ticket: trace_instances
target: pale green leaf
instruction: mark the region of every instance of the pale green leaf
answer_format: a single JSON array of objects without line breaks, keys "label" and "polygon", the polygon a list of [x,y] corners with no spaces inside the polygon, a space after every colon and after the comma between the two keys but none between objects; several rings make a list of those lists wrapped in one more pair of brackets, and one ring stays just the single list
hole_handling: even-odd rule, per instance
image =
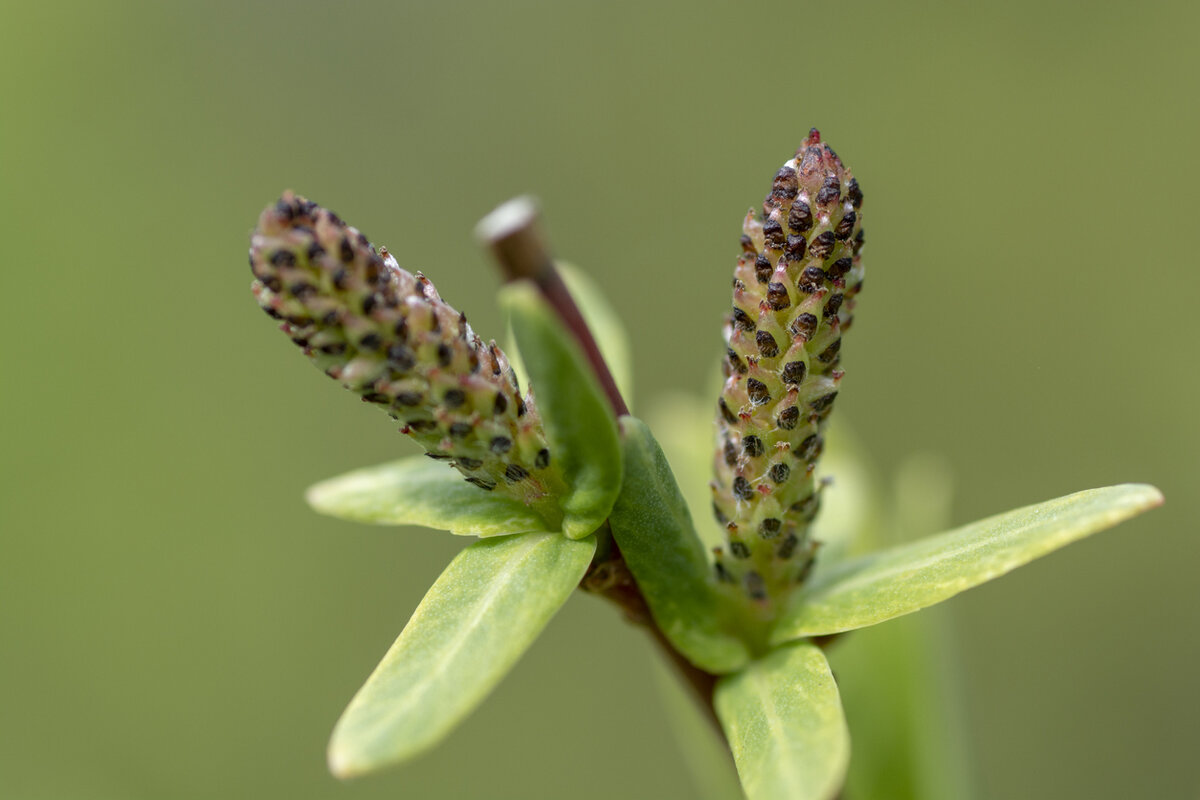
[{"label": "pale green leaf", "polygon": [[829,800],[836,797],[843,783],[850,755],[850,742],[836,683],[821,650],[810,643],[803,642],[781,647],[740,672],[720,679],[713,701],[733,753],[742,786],[749,800]]},{"label": "pale green leaf", "polygon": [[595,282],[583,271],[568,263],[556,262],[558,271],[567,288],[589,328],[627,406],[633,408],[633,360],[629,341],[624,325]]},{"label": "pale green leaf", "polygon": [[1161,492],[1148,485],[1129,484],[1085,491],[975,522],[962,528],[841,563],[812,579],[782,616],[771,639],[776,642],[834,633],[872,625],[924,608],[1001,575],[1065,545],[1130,518],[1163,502]]},{"label": "pale green leaf", "polygon": [[548,531],[549,526],[542,517],[519,500],[496,492],[489,492],[466,482],[456,469],[421,456],[417,456],[380,465],[359,469],[314,485],[306,493],[307,502],[320,513],[357,522],[391,525],[415,525],[445,530],[462,535],[495,536],[515,533]]},{"label": "pale green leaf", "polygon": [[581,580],[595,550],[595,538],[574,541],[557,534],[529,534],[478,541],[463,550],[434,583],[399,637],[338,721],[329,748],[329,767],[337,777],[354,777],[410,758],[432,747],[483,700],[526,650]]},{"label": "pale green leaf", "polygon": [[621,418],[625,481],[610,518],[613,535],[649,606],[655,621],[670,642],[696,666],[717,674],[735,671],[747,662],[750,654],[744,641],[727,631],[710,564],[691,524],[690,515],[663,454],[646,425],[632,416]]},{"label": "pale green leaf", "polygon": [[572,538],[581,538],[596,530],[608,516],[621,485],[621,458],[615,420],[613,414],[581,350],[533,285],[525,281],[506,285],[501,292],[502,303],[511,315],[511,323],[547,433],[551,453],[569,488],[568,494],[559,501],[564,514],[562,532]]}]

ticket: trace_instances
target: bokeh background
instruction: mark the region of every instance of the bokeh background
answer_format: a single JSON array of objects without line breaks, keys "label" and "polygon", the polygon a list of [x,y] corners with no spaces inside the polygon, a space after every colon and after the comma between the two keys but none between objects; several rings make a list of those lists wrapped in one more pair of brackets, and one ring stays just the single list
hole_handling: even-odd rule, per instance
[{"label": "bokeh background", "polygon": [[501,333],[494,271],[471,238],[472,224],[498,202],[523,191],[539,195],[556,251],[597,275],[637,339],[638,409],[668,390],[701,391],[714,364],[741,218],[813,124],[849,163],[865,188],[868,282],[844,359],[848,373],[836,417],[852,425],[883,482],[914,451],[940,455],[956,476],[955,523],[1095,485],[1148,480],[1166,491],[1166,507],[954,600],[947,613],[959,642],[967,736],[982,798],[1196,798],[1200,718],[1197,502],[1197,257],[1200,5],[1191,2],[813,3],[328,3],[0,3],[0,233],[4,240],[0,415],[0,798],[693,798],[695,791],[660,708],[647,645],[595,599],[577,596],[487,704],[439,749],[404,769],[345,785],[327,776],[322,755],[331,724],[461,541],[424,531],[369,528],[317,517],[302,504],[302,488],[337,472],[413,452],[382,415],[355,402],[306,364],[251,301],[245,248],[258,211],[287,187],[334,208],[414,269],[425,269],[482,332]]}]

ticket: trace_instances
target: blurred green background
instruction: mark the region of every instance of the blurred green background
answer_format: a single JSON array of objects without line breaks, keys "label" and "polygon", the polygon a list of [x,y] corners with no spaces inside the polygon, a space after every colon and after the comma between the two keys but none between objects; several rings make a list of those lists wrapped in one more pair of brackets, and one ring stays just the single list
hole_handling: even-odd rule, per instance
[{"label": "blurred green background", "polygon": [[1200,705],[1197,506],[1196,305],[1200,283],[1191,235],[1200,203],[1199,5],[1192,2],[1093,4],[1021,0],[991,7],[961,3],[757,3],[709,9],[693,3],[6,3],[0,6],[0,225],[5,240],[0,469],[0,798],[692,798],[695,793],[658,702],[647,645],[599,601],[577,596],[488,703],[439,749],[400,771],[343,785],[326,775],[323,753],[330,726],[461,541],[423,531],[358,527],[311,514],[300,495],[316,479],[414,451],[383,416],[352,399],[306,364],[251,301],[245,251],[258,211],[288,187],[331,207],[432,279],[484,335],[501,333],[493,270],[470,236],[478,217],[516,192],[540,195],[556,251],[597,275],[636,337],[640,409],[668,389],[701,390],[716,357],[742,216],[813,124],[853,168],[866,193],[867,287],[843,358],[848,373],[836,417],[851,424],[885,477],[913,451],[941,454],[956,473],[955,523],[1083,488],[1131,480],[1155,482],[1168,496],[1166,507],[957,599],[947,612],[960,642],[969,740],[983,798],[1194,798]]}]

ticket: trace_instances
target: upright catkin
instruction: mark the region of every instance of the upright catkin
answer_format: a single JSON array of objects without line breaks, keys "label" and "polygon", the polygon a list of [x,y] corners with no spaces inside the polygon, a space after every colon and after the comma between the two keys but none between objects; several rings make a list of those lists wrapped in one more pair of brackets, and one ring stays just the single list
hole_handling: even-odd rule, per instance
[{"label": "upright catkin", "polygon": [[754,603],[769,607],[806,578],[817,548],[808,531],[821,499],[813,471],[824,444],[823,434],[844,372],[840,369],[842,334],[851,326],[855,297],[862,288],[862,191],[850,172],[814,128],[794,157],[778,171],[758,217],[753,209],[746,215],[733,284],[733,302],[724,327],[726,357],[723,366],[725,381],[718,403],[713,511],[726,532],[727,546],[716,551],[717,578],[740,587]]}]

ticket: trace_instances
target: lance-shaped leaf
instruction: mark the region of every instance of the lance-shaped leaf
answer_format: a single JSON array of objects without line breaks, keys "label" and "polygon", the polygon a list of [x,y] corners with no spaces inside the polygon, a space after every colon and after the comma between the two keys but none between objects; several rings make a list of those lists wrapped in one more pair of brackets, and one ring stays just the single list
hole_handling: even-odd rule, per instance
[{"label": "lance-shaped leaf", "polygon": [[719,675],[738,669],[750,659],[746,643],[727,631],[711,568],[694,529],[686,505],[662,451],[645,424],[633,417],[623,417],[621,421],[625,481],[610,518],[613,535],[647,602],[655,621],[671,643],[696,666]]},{"label": "lance-shaped leaf", "polygon": [[735,759],[741,783],[749,800],[829,800],[838,794],[846,773],[850,752],[849,738],[836,683],[820,648],[805,642],[781,647],[737,674],[724,677],[717,685],[714,702]]},{"label": "lance-shaped leaf", "polygon": [[594,553],[595,539],[574,541],[557,534],[527,534],[476,542],[463,550],[435,582],[390,650],[350,704],[336,726],[329,749],[330,770],[339,777],[353,777],[414,756],[436,744],[488,694],[526,650],[580,581]]},{"label": "lance-shaped leaf", "polygon": [[771,639],[776,643],[870,626],[924,608],[999,576],[1067,544],[1114,525],[1162,503],[1162,494],[1149,485],[1129,484],[1085,491],[1002,514],[954,530],[845,562],[812,579],[781,618]]},{"label": "lance-shaped leaf", "polygon": [[326,515],[358,522],[388,525],[415,525],[444,530],[461,535],[492,536],[526,532],[548,531],[555,529],[531,507],[510,495],[484,491],[464,481],[458,472],[443,464],[418,456],[356,470],[314,485],[306,492],[306,499],[315,510]]},{"label": "lance-shaped leaf", "polygon": [[602,392],[581,350],[533,285],[525,281],[506,285],[501,292],[502,304],[510,314],[514,334],[528,372],[531,386],[536,387],[538,407],[542,415],[551,452],[568,487],[567,494],[558,502],[564,513],[563,533],[572,538],[582,538],[597,529],[608,516],[621,484],[621,457],[615,421]]}]

